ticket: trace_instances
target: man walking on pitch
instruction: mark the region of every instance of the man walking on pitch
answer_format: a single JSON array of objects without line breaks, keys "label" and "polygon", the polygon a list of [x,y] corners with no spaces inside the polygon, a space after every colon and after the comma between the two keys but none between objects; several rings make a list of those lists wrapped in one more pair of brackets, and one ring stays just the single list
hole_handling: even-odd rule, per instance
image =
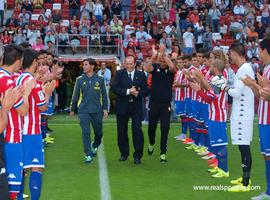
[{"label": "man walking on pitch", "polygon": [[[96,74],[94,71],[94,69],[97,65],[94,59],[87,59],[83,61],[83,74],[76,79],[75,85],[71,102],[71,109],[70,116],[74,116],[76,108],[78,111],[78,116],[80,121],[80,125],[82,129],[82,139],[84,150],[86,163],[91,163],[93,159],[97,152],[97,149],[101,143],[103,133],[102,129],[103,117],[107,119],[108,113],[108,106],[106,88],[104,79]],[[94,130],[95,137],[93,143],[91,143],[90,132],[90,122]]]}]

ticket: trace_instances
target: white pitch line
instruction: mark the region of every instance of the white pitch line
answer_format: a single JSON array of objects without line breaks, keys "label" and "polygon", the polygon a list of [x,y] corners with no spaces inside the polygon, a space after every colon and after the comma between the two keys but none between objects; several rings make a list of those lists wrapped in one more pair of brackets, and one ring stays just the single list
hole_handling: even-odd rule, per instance
[{"label": "white pitch line", "polygon": [[108,174],[107,165],[105,155],[104,146],[102,142],[98,150],[98,155],[99,171],[99,177],[101,200],[111,200],[111,194],[109,181]]}]

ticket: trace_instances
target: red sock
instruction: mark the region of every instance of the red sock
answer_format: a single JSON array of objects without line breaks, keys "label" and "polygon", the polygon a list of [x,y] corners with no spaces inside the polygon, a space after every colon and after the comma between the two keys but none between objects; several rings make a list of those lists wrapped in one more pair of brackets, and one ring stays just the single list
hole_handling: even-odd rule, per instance
[{"label": "red sock", "polygon": [[11,192],[10,191],[10,195],[9,195],[11,200],[15,200],[17,197],[17,193]]}]

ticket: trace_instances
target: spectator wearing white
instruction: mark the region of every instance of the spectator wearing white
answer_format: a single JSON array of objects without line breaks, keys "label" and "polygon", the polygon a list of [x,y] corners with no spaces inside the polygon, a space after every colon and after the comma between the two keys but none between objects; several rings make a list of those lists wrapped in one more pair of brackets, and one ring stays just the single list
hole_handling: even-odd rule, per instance
[{"label": "spectator wearing white", "polygon": [[188,8],[196,8],[197,7],[196,2],[196,0],[185,0],[185,4],[186,4]]},{"label": "spectator wearing white", "polygon": [[125,25],[124,32],[124,36],[126,39],[126,36],[131,34],[135,32],[136,29],[134,25],[133,20],[132,22],[127,24],[128,25]]},{"label": "spectator wearing white", "polygon": [[130,15],[131,0],[121,0],[122,9],[121,14],[121,15],[122,20],[126,20],[125,19],[129,21]]},{"label": "spectator wearing white", "polygon": [[219,1],[218,5],[216,2],[216,5],[219,9],[222,16],[225,16],[226,15],[226,11],[228,6],[225,2],[224,0],[217,0]]},{"label": "spectator wearing white", "polygon": [[194,36],[192,32],[191,31],[191,27],[188,27],[186,32],[183,35],[183,41],[184,45],[183,54],[186,55],[192,55],[194,46]]},{"label": "spectator wearing white", "polygon": [[199,21],[198,28],[197,26],[195,30],[196,36],[196,48],[197,50],[203,47],[203,35],[205,31],[205,29],[202,21]]},{"label": "spectator wearing white", "polygon": [[206,31],[203,35],[203,39],[202,37],[203,43],[203,48],[207,49],[209,52],[212,48],[212,32],[210,32],[210,27],[208,26],[207,25],[205,29]]},{"label": "spectator wearing white", "polygon": [[92,0],[87,0],[83,6],[82,4],[80,8],[81,14],[81,19],[85,16],[88,18],[86,19],[90,19],[90,12],[92,15],[93,9],[94,4]]},{"label": "spectator wearing white", "polygon": [[48,42],[51,41],[54,45],[55,43],[55,36],[51,33],[53,32],[49,30],[49,32],[48,30],[44,39],[44,43],[45,49],[48,49]]},{"label": "spectator wearing white", "polygon": [[101,24],[102,20],[103,12],[104,8],[102,4],[101,5],[100,0],[96,0],[96,2],[93,7],[93,13],[96,17],[96,18]]},{"label": "spectator wearing white", "polygon": [[156,0],[156,5],[157,19],[158,21],[162,21],[162,20],[164,17],[165,7],[166,1],[164,0]]},{"label": "spectator wearing white", "polygon": [[211,24],[212,30],[215,34],[216,33],[220,31],[220,18],[221,14],[219,9],[213,4],[211,9],[209,11],[208,15],[210,15],[212,20],[211,19]]},{"label": "spectator wearing white", "polygon": [[237,2],[233,9],[233,13],[236,15],[244,15],[245,11],[243,5],[240,4],[240,1],[237,1]]},{"label": "spectator wearing white", "polygon": [[108,26],[108,21],[103,21],[103,23],[101,27],[100,28],[100,32],[101,34],[105,34],[106,33],[106,29],[109,25]]},{"label": "spectator wearing white", "polygon": [[117,15],[114,15],[113,18],[110,23],[112,33],[117,34],[122,34],[123,28],[122,29],[123,24],[121,20],[118,19]]},{"label": "spectator wearing white", "polygon": [[18,28],[15,35],[13,39],[13,41],[16,45],[20,45],[22,43],[26,42],[26,36],[23,34],[22,29],[23,28]]},{"label": "spectator wearing white", "polygon": [[27,11],[26,13],[26,9],[24,7],[22,10],[22,13],[18,14],[20,15],[18,16],[23,18],[23,22],[28,24],[30,19],[30,15]]},{"label": "spectator wearing white", "polygon": [[259,58],[259,49],[256,42],[253,40],[249,46],[248,45],[247,56],[249,61],[254,57]]},{"label": "spectator wearing white", "polygon": [[259,67],[260,67],[258,63],[257,64],[258,58],[259,57],[255,57],[255,56],[251,58],[251,60],[250,64],[254,72],[256,78],[257,71],[258,73],[259,71]]},{"label": "spectator wearing white", "polygon": [[110,109],[110,98],[109,94],[110,90],[111,72],[110,69],[108,69],[105,62],[102,62],[101,64],[101,68],[98,72],[98,75],[103,77],[105,81],[106,90],[107,94],[108,110],[109,113]]},{"label": "spectator wearing white", "polygon": [[85,15],[84,18],[83,18],[79,27],[80,35],[83,36],[83,37],[88,35],[89,33],[90,28],[89,21]]},{"label": "spectator wearing white", "polygon": [[28,30],[27,35],[28,43],[32,46],[36,44],[36,41],[38,37],[41,37],[41,33],[40,30],[38,30],[36,26],[34,25],[36,24],[32,24],[31,28],[31,32],[29,31]]},{"label": "spectator wearing white", "polygon": [[253,26],[254,24],[256,12],[254,6],[253,8],[249,2],[247,2],[245,8],[245,12],[244,16],[246,16],[247,20],[252,23]]},{"label": "spectator wearing white", "polygon": [[1,19],[0,23],[1,27],[5,24],[3,24],[4,20],[4,13],[6,0],[0,0],[0,15]]},{"label": "spectator wearing white", "polygon": [[172,30],[173,24],[173,22],[171,21],[169,21],[169,24],[165,27],[165,31],[169,36]]},{"label": "spectator wearing white", "polygon": [[46,14],[46,10],[47,9],[43,8],[41,10],[40,16],[42,16],[44,20],[44,21],[48,22],[48,18],[51,17]]},{"label": "spectator wearing white", "polygon": [[145,29],[144,26],[140,26],[139,31],[136,32],[136,38],[138,42],[147,42],[148,39],[152,39],[152,37],[145,32],[144,29]]},{"label": "spectator wearing white", "polygon": [[165,52],[166,55],[168,55],[172,53],[172,41],[170,37],[168,37],[166,32],[165,31],[162,33],[162,37],[159,42],[160,45],[164,45],[166,47]]},{"label": "spectator wearing white", "polygon": [[65,50],[67,46],[65,45],[68,45],[69,39],[69,34],[67,32],[65,27],[63,27],[62,26],[61,31],[58,36],[59,40],[59,44],[60,48],[62,51],[62,53],[65,53]]},{"label": "spectator wearing white", "polygon": [[267,27],[268,25],[269,27],[270,21],[269,13],[270,11],[270,3],[269,5],[268,0],[264,0],[263,4],[260,6],[260,9],[262,13],[262,17],[261,21],[263,25]]}]

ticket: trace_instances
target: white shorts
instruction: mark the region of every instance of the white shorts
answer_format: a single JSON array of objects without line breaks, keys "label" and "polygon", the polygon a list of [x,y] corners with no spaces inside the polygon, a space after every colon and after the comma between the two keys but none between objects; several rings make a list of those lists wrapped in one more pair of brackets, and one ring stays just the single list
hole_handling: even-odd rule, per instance
[{"label": "white shorts", "polygon": [[251,142],[253,137],[253,120],[231,120],[231,134],[232,144],[235,145],[250,145]]}]

